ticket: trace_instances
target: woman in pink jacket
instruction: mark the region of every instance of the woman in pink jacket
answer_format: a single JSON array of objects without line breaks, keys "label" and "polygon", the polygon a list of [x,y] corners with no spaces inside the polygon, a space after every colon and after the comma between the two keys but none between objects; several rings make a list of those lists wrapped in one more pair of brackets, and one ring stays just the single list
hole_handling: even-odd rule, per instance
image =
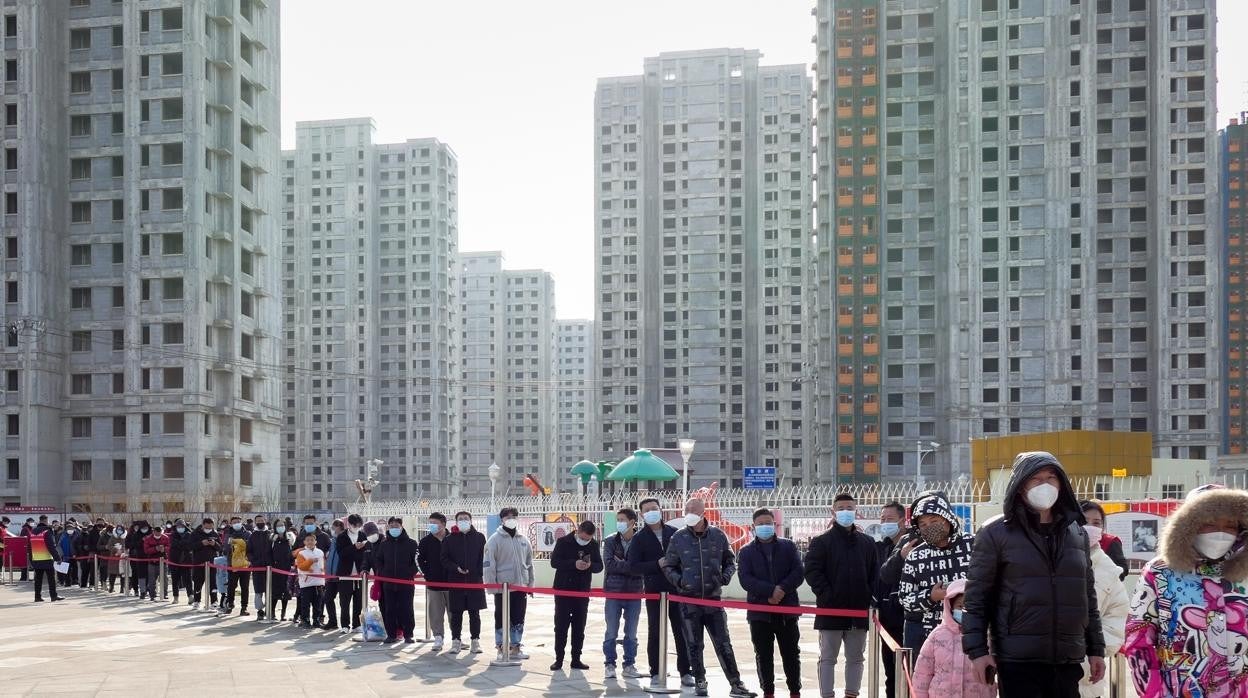
[{"label": "woman in pink jacket", "polygon": [[914,669],[912,679],[915,698],[994,698],[997,694],[996,686],[984,686],[976,678],[970,659],[962,652],[962,641],[961,618],[965,579],[958,579],[949,584],[943,604],[943,621],[929,636],[923,646]]}]

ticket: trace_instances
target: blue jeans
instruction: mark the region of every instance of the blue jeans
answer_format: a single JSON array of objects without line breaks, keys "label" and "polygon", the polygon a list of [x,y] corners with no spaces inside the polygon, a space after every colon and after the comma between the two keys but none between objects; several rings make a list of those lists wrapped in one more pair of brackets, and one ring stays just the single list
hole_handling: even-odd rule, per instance
[{"label": "blue jeans", "polygon": [[624,653],[623,664],[627,666],[634,665],[638,646],[637,631],[641,608],[641,600],[629,600],[607,599],[605,604],[606,628],[603,645],[603,649],[606,666],[614,666],[617,660],[616,647],[621,615],[624,619],[624,637],[623,641]]}]

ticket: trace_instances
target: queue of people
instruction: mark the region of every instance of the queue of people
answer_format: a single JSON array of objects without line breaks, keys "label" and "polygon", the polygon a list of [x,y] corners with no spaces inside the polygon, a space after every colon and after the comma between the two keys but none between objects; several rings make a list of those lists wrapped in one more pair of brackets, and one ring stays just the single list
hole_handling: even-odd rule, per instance
[{"label": "queue of people", "polygon": [[[618,659],[625,679],[650,677],[652,689],[665,686],[659,654],[661,633],[672,632],[681,686],[709,696],[705,654],[708,641],[736,698],[754,698],[742,679],[721,598],[724,587],[737,577],[752,606],[746,618],[762,694],[776,696],[776,654],[791,698],[801,693],[800,616],[779,609],[797,606],[800,585],[807,584],[823,614],[817,615],[819,696],[832,698],[841,664],[845,697],[861,695],[869,621],[857,613],[875,607],[882,628],[914,654],[912,689],[918,698],[952,696],[1054,697],[1107,696],[1106,659],[1123,650],[1139,696],[1248,696],[1248,493],[1209,485],[1190,493],[1164,529],[1158,557],[1146,565],[1131,602],[1122,583],[1121,544],[1104,532],[1105,509],[1094,502],[1079,502],[1060,462],[1047,452],[1018,454],[1001,512],[971,536],[941,492],[923,492],[907,507],[893,501],[881,508],[879,542],[866,535],[858,526],[857,503],[849,493],[835,497],[830,528],[811,540],[804,556],[793,541],[777,535],[776,516],[765,508],[753,512],[751,541],[735,555],[725,534],[707,520],[702,500],[690,500],[678,525],[664,521],[660,503],[651,497],[615,513],[614,531],[599,543],[598,526],[586,520],[557,542],[548,562],[554,571],[555,601],[553,670],[588,671],[585,633],[594,574],[605,572],[603,591],[621,594],[674,594],[664,629],[658,601],[646,599],[648,674],[638,670],[641,599],[607,599],[602,661],[606,679],[616,679]],[[172,575],[175,603],[182,589],[193,606],[212,603],[228,614],[241,594],[241,615],[247,615],[249,580],[261,619],[297,596],[296,623],[349,632],[361,623],[359,572],[377,575],[376,591],[387,643],[414,642],[414,586],[402,582],[424,573],[435,651],[441,652],[449,625],[452,653],[480,653],[481,612],[486,606],[486,590],[458,585],[486,584],[535,585],[534,555],[514,506],[499,511],[501,525],[488,538],[474,526],[470,512],[429,515],[426,532],[415,540],[396,516],[382,529],[353,515],[324,529],[310,515],[296,531],[291,521],[204,521],[192,531],[182,520],[171,521],[169,533],[140,521],[127,528],[98,520],[89,534],[60,534],[46,520],[31,526],[29,537],[37,601],[45,581],[57,601],[54,564],[87,540],[100,555],[125,551],[118,562],[142,556],[194,565]],[[495,648],[500,658],[523,660],[528,593],[512,589],[504,605],[501,590],[494,590]],[[216,585],[213,599],[204,599],[204,561],[240,566],[269,566],[294,572],[293,587],[268,588],[234,570]],[[121,571],[122,577],[143,582],[120,591],[153,598],[156,569]],[[889,652],[882,658],[890,696],[898,680]],[[463,634],[463,614],[469,617],[468,645]],[[110,592],[118,570],[101,568],[109,576]]]}]

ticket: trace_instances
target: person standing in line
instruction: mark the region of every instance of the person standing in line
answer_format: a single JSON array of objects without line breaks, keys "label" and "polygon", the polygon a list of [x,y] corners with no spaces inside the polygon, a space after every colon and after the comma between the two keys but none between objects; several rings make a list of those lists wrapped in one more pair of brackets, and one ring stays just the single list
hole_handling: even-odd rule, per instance
[{"label": "person standing in line", "polygon": [[[1099,543],[1102,531],[1096,526],[1085,524],[1084,528],[1088,536],[1090,553],[1097,594],[1097,604],[1105,646],[1105,657],[1114,657],[1123,645],[1129,601],[1125,587],[1119,576],[1121,569],[1106,553]],[[1099,684],[1089,681],[1090,667],[1085,659],[1083,667],[1084,677],[1080,680],[1079,690],[1082,698],[1109,698],[1110,692],[1109,682],[1103,679]]]},{"label": "person standing in line", "polygon": [[71,518],[62,529],[58,521],[53,523],[54,540],[59,552],[59,561],[70,563],[66,573],[57,573],[58,582],[62,588],[69,587],[74,584],[73,572],[76,566],[72,561],[76,539],[79,534],[75,523]]},{"label": "person standing in line", "polygon": [[59,551],[56,547],[52,528],[43,521],[30,532],[27,538],[30,551],[29,563],[34,572],[34,582],[35,602],[43,602],[42,591],[44,580],[46,579],[51,601],[58,601],[64,598],[57,594],[57,586],[54,565],[61,560]]},{"label": "person standing in line", "polygon": [[1248,694],[1248,664],[1244,656],[1248,647],[1248,555],[1245,542],[1248,537],[1248,492],[1216,485],[1204,485],[1188,493],[1181,505],[1167,519],[1157,556],[1145,565],[1135,588],[1128,615],[1124,648],[1136,694],[1143,697],[1198,696],[1205,698],[1240,698]]},{"label": "person standing in line", "polygon": [[[573,534],[563,536],[557,540],[551,555],[550,563],[555,572],[554,589],[566,591],[589,591],[592,587],[592,575],[602,571],[604,567],[598,544],[594,537],[597,528],[592,521],[581,521]],[[571,636],[572,669],[584,671],[590,668],[580,660],[584,644],[584,632],[588,614],[589,599],[555,595],[555,661],[551,666],[551,671],[561,671],[569,632]]]},{"label": "person standing in line", "polygon": [[[24,582],[29,581],[29,573],[33,568],[31,565],[31,549],[30,545],[31,537],[36,527],[35,519],[28,517],[20,531],[20,535],[26,548],[26,566],[21,570],[20,581]],[[46,522],[47,518],[45,514],[40,517],[41,522]]]},{"label": "person standing in line", "polygon": [[100,534],[104,527],[103,519],[99,519],[93,526],[89,520],[84,521],[84,529],[83,534],[78,540],[74,553],[79,559],[77,563],[78,569],[79,586],[84,589],[90,587],[95,577],[95,565],[90,556],[95,552],[98,543]]},{"label": "person standing in line", "polygon": [[[879,622],[883,628],[896,642],[900,643],[904,635],[904,611],[898,599],[898,591],[902,558],[895,554],[902,548],[905,537],[904,525],[905,509],[899,502],[893,501],[881,507],[880,522],[881,540],[876,543],[876,556],[881,568],[875,579],[874,596]],[[895,682],[895,654],[886,643],[881,643],[881,657],[885,673],[885,695],[893,697]]]},{"label": "person standing in line", "polygon": [[1079,504],[1088,526],[1094,527],[1100,531],[1100,536],[1097,542],[1100,548],[1120,569],[1119,579],[1124,581],[1130,570],[1130,567],[1123,550],[1122,541],[1117,537],[1105,531],[1105,511],[1099,503],[1091,500],[1085,500]]},{"label": "person standing in line", "polygon": [[428,584],[425,588],[428,618],[434,639],[432,651],[436,653],[441,652],[444,646],[445,622],[449,601],[448,589],[436,587],[436,583],[448,581],[442,563],[442,546],[448,535],[445,515],[435,512],[429,515],[427,534],[419,540],[418,563],[420,570]]},{"label": "person standing in line", "polygon": [[[248,537],[245,550],[246,557],[253,568],[273,567],[272,544],[267,518],[264,514],[258,514],[253,520],[253,528]],[[274,591],[265,587],[271,577],[262,570],[251,574],[254,596],[254,607],[257,612],[257,620],[263,620],[267,617],[266,610],[269,606],[266,598]],[[274,587],[284,581],[280,576],[272,575],[271,582]]]},{"label": "person standing in line", "polygon": [[[777,537],[774,516],[769,509],[763,508],[753,512],[754,539],[742,548],[738,557],[740,583],[747,593],[747,601],[752,604],[779,606],[799,606],[797,591],[803,581],[804,568],[798,548],[791,540]],[[775,698],[774,648],[778,645],[787,686],[791,698],[800,698],[801,682],[799,616],[795,614],[777,613],[750,610],[746,614],[756,658],[758,675],[764,698]]]},{"label": "person standing in line", "polygon": [[281,604],[280,620],[285,622],[288,603],[291,596],[289,585],[289,576],[275,574],[279,571],[290,572],[294,565],[294,551],[291,541],[292,534],[289,530],[288,522],[279,519],[275,523],[272,533],[260,533],[268,539],[268,547],[271,563],[274,570],[273,583],[267,603],[267,618],[275,618],[276,602],[280,600]]},{"label": "person standing in line", "polygon": [[119,525],[115,527],[106,523],[105,528],[98,539],[96,551],[98,556],[112,558],[105,561],[101,568],[102,574],[108,577],[108,593],[115,593],[116,585],[121,573],[120,558],[121,553],[124,549],[124,542],[125,529]]},{"label": "person standing in line", "polygon": [[[873,589],[878,571],[875,542],[856,527],[856,501],[849,493],[840,493],[834,497],[834,524],[829,530],[811,540],[805,560],[805,578],[815,595],[818,607],[867,611],[872,603]],[[867,619],[826,616],[817,616],[814,625],[819,634],[820,655],[818,665],[820,693],[823,698],[832,698],[835,693],[836,666],[843,645],[845,653],[845,698],[856,698],[861,688],[867,632]]]},{"label": "person standing in line", "polygon": [[205,518],[201,526],[192,533],[190,539],[191,561],[195,566],[192,570],[192,595],[195,602],[191,605],[195,611],[201,608],[201,602],[206,610],[212,602],[209,598],[202,598],[206,581],[211,585],[211,578],[207,577],[204,568],[204,563],[210,563],[220,554],[222,547],[219,535],[215,532],[214,521],[210,518]]},{"label": "person standing in line", "polygon": [[298,551],[294,556],[295,565],[298,571],[298,584],[300,589],[297,612],[303,620],[302,627],[306,629],[314,628],[311,619],[320,617],[320,596],[326,581],[323,576],[325,572],[325,554],[317,545],[317,536],[313,533],[304,533],[304,548]]},{"label": "person standing in line", "polygon": [[966,579],[957,579],[948,585],[943,603],[944,610],[942,623],[929,636],[915,662],[912,680],[914,698],[995,698],[997,694],[995,686],[981,684],[977,679],[971,661],[962,651],[962,624],[964,617],[964,590]]},{"label": "person standing in line", "polygon": [[[606,629],[603,644],[605,667],[605,679],[614,680],[616,676],[617,642],[623,617],[623,678],[628,679],[643,678],[635,667],[638,644],[637,629],[641,607],[641,600],[605,599]],[[637,514],[632,508],[623,508],[616,513],[616,533],[606,538],[602,547],[602,556],[606,572],[603,588],[605,592],[632,594],[640,594],[643,589],[643,580],[640,575],[633,573],[627,559],[627,554],[635,535],[638,518]]]},{"label": "person standing in line", "polygon": [[[505,507],[500,512],[501,526],[486,542],[483,559],[483,577],[486,584],[509,584],[513,586],[534,586],[534,573],[532,559],[532,548],[527,536],[518,530],[518,510],[513,507]],[[509,635],[510,657],[517,660],[529,659],[529,655],[524,652],[522,643],[527,607],[528,593],[519,591],[509,591],[509,617],[504,620],[502,613],[502,592],[494,593],[496,649],[501,662],[504,624]]]},{"label": "person standing in line", "polygon": [[[665,557],[670,541],[677,531],[675,527],[664,522],[660,502],[654,498],[645,498],[639,504],[645,527],[637,533],[627,551],[627,560],[632,573],[642,576],[646,594],[677,593],[677,589],[668,580],[663,569],[667,563]],[[696,682],[691,670],[685,637],[682,604],[669,602],[668,620],[677,655],[677,665],[683,687],[694,687]],[[666,677],[658,675],[660,635],[668,630],[660,627],[660,601],[647,599],[646,606],[648,627],[647,652],[652,689],[665,686]]]},{"label": "person standing in line", "polygon": [[143,541],[151,531],[151,527],[146,520],[139,520],[134,523],[126,536],[125,543],[131,577],[130,584],[130,590],[137,597],[141,598],[146,585],[148,569],[147,563],[143,562],[145,554]]},{"label": "person standing in line", "polygon": [[[721,597],[722,587],[730,582],[735,573],[735,559],[726,535],[719,529],[710,525],[705,516],[705,503],[700,499],[690,499],[685,508],[685,526],[672,537],[665,556],[664,574],[681,595],[717,602]],[[703,653],[704,635],[708,635],[723,670],[732,687],[729,694],[735,698],[753,698],[757,695],[747,689],[741,679],[727,626],[727,617],[723,608],[685,603],[682,608],[691,669],[694,675],[696,695],[709,696]]]},{"label": "person standing in line", "polygon": [[[483,582],[483,562],[486,539],[482,533],[474,529],[471,513],[461,510],[455,515],[456,525],[441,546],[442,567],[447,581],[460,584],[479,584]],[[452,642],[450,653],[456,654],[463,650],[462,629],[464,612],[468,614],[471,645],[470,651],[475,654],[483,653],[480,643],[481,624],[480,611],[487,607],[485,589],[453,589],[448,592],[449,613]]]},{"label": "person standing in line", "polygon": [[974,538],[960,531],[960,523],[943,495],[932,494],[918,500],[912,507],[912,522],[917,529],[921,541],[907,552],[903,547],[903,562],[898,594],[905,613],[903,646],[911,649],[916,657],[929,633],[943,621],[943,600],[948,582],[967,577]]},{"label": "person standing in line", "polygon": [[[335,631],[339,629],[338,615],[335,609],[335,603],[339,590],[338,579],[326,579],[326,584],[322,591],[322,606],[325,610],[325,616],[317,618],[316,625],[326,630]],[[328,535],[330,542],[329,549],[326,553],[326,569],[328,575],[336,575],[342,564],[340,560],[340,549],[337,543],[339,537],[346,535],[346,523],[340,519],[334,519],[331,523]]]},{"label": "person standing in line", "polygon": [[359,514],[352,514],[348,516],[345,528],[335,536],[334,545],[336,552],[336,566],[331,572],[341,578],[332,583],[338,588],[336,594],[340,608],[339,624],[342,634],[348,634],[359,627],[361,620],[363,597],[361,589],[361,582],[351,578],[358,576],[364,569],[364,555],[368,544],[362,531],[363,519]]},{"label": "person standing in line", "polygon": [[[229,527],[225,532],[225,553],[230,567],[243,568],[251,567],[247,552],[249,536],[240,517],[235,516],[230,519]],[[228,574],[228,587],[224,612],[228,615],[234,611],[236,590],[241,587],[241,607],[240,616],[249,616],[248,604],[251,580],[251,572],[230,570]]]},{"label": "person standing in line", "polygon": [[[417,558],[419,550],[417,542],[410,538],[404,528],[400,517],[390,517],[385,537],[375,548],[373,564],[376,574],[380,577],[404,580],[414,579],[418,571]],[[405,644],[414,644],[415,624],[413,602],[415,586],[394,582],[382,582],[383,620],[387,635],[383,644],[395,644],[401,630]]]},{"label": "person standing in line", "polygon": [[972,659],[977,678],[985,685],[992,683],[989,671],[995,669],[1002,698],[1078,698],[1082,662],[1088,658],[1090,683],[1099,683],[1105,674],[1104,645],[1088,539],[1075,493],[1058,459],[1046,452],[1027,452],[1017,455],[1003,501],[1003,514],[985,523],[976,538],[967,577],[962,645],[964,653]]},{"label": "person standing in line", "polygon": [[183,519],[177,518],[173,531],[170,535],[169,572],[171,579],[174,604],[180,603],[180,591],[185,590],[187,594],[187,605],[193,603],[194,592],[191,582],[191,570],[192,552],[190,541],[192,533]]},{"label": "person standing in line", "polygon": [[153,528],[149,534],[144,540],[144,556],[153,561],[147,563],[146,584],[143,590],[143,595],[149,596],[152,602],[157,602],[157,588],[159,584],[161,565],[161,561],[167,559],[170,548],[170,539],[161,528]]}]

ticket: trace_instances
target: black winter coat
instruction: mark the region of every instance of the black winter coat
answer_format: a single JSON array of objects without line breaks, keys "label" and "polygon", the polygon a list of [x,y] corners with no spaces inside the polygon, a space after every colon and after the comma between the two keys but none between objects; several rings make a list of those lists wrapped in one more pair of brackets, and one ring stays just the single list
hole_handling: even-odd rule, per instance
[{"label": "black winter coat", "polygon": [[[1020,454],[1004,500],[1007,504],[1005,515],[987,523],[976,537],[966,585],[962,643],[965,653],[973,659],[992,653],[997,662],[1078,664],[1087,656],[1104,656],[1104,647],[1088,541],[1079,507],[1066,474],[1051,454]],[[1035,472],[1047,466],[1056,467],[1061,483],[1059,498],[1053,508],[1054,522],[1044,528],[1023,500],[1021,488]]]},{"label": "black winter coat", "polygon": [[[756,539],[742,548],[738,555],[738,580],[747,593],[747,601],[753,604],[770,605],[769,600],[776,586],[783,587],[785,595],[778,605],[787,606],[799,606],[797,590],[803,582],[803,566],[800,554],[793,541],[776,537],[771,542],[763,543]],[[779,618],[798,619],[796,615],[781,615],[751,610],[747,612],[747,622],[769,622]]]},{"label": "black winter coat", "polygon": [[[440,549],[441,564],[445,575],[445,581],[456,583],[483,583],[483,559],[486,540],[484,535],[475,529],[467,532],[461,532],[455,526],[442,542]],[[452,612],[457,613],[463,610],[481,610],[486,608],[486,595],[484,589],[451,589],[449,595],[449,605]],[[465,574],[458,573],[458,569],[466,570]]]},{"label": "black winter coat", "polygon": [[646,593],[656,594],[661,592],[676,593],[676,589],[667,579],[658,564],[665,554],[672,537],[678,531],[675,527],[665,524],[662,529],[661,538],[648,526],[636,533],[627,551],[627,560],[630,565],[632,573],[643,576]]},{"label": "black winter coat", "polygon": [[[819,607],[856,610],[867,610],[872,603],[873,589],[878,572],[875,542],[855,527],[851,529],[835,524],[829,530],[811,540],[804,563],[806,580],[814,593]],[[834,630],[867,629],[867,619],[826,616],[817,616],[814,623],[815,630]]]},{"label": "black winter coat", "polygon": [[420,570],[426,580],[430,582],[438,582],[447,581],[446,574],[442,563],[441,552],[442,545],[449,536],[445,536],[443,540],[439,540],[434,534],[427,534],[419,540],[418,562]]},{"label": "black winter coat", "polygon": [[408,536],[404,529],[397,538],[387,535],[375,547],[373,563],[373,569],[378,576],[396,579],[413,579],[418,571],[417,561],[418,549],[418,544]]},{"label": "black winter coat", "polygon": [[247,540],[246,553],[250,565],[254,567],[264,567],[273,565],[272,542],[270,538],[271,531],[267,530],[261,531],[254,531]]},{"label": "black winter coat", "polygon": [[194,532],[188,529],[185,533],[177,533],[176,528],[170,535],[170,552],[169,561],[174,563],[189,564],[192,562],[192,557],[191,538]]},{"label": "black winter coat", "polygon": [[901,605],[898,595],[903,560],[900,556],[900,549],[908,542],[908,537],[903,535],[896,545],[890,537],[876,543],[877,562],[881,565],[877,575],[874,588],[874,599],[881,623],[896,640],[900,641],[904,625],[904,610]]},{"label": "black winter coat", "polygon": [[[562,536],[557,540],[551,555],[550,562],[555,571],[553,587],[560,590],[581,591],[589,591],[592,587],[592,575],[602,571],[604,566],[598,541],[592,540],[584,546],[577,543],[577,537],[575,533]],[[581,560],[589,561],[591,566],[585,570],[578,570],[575,563]]]},{"label": "black winter coat", "polygon": [[367,541],[365,537],[361,531],[352,536],[350,532],[345,530],[334,539],[334,545],[337,555],[336,569],[330,573],[340,576],[350,576],[354,573],[357,574],[365,569],[365,562],[364,558],[366,548],[356,548],[354,544]]},{"label": "black winter coat", "polygon": [[[190,533],[190,541],[191,561],[195,564],[202,564],[206,562],[212,562],[215,557],[221,553],[222,547],[219,535],[216,531],[206,533],[201,526]],[[206,546],[204,541],[209,541]]]}]

